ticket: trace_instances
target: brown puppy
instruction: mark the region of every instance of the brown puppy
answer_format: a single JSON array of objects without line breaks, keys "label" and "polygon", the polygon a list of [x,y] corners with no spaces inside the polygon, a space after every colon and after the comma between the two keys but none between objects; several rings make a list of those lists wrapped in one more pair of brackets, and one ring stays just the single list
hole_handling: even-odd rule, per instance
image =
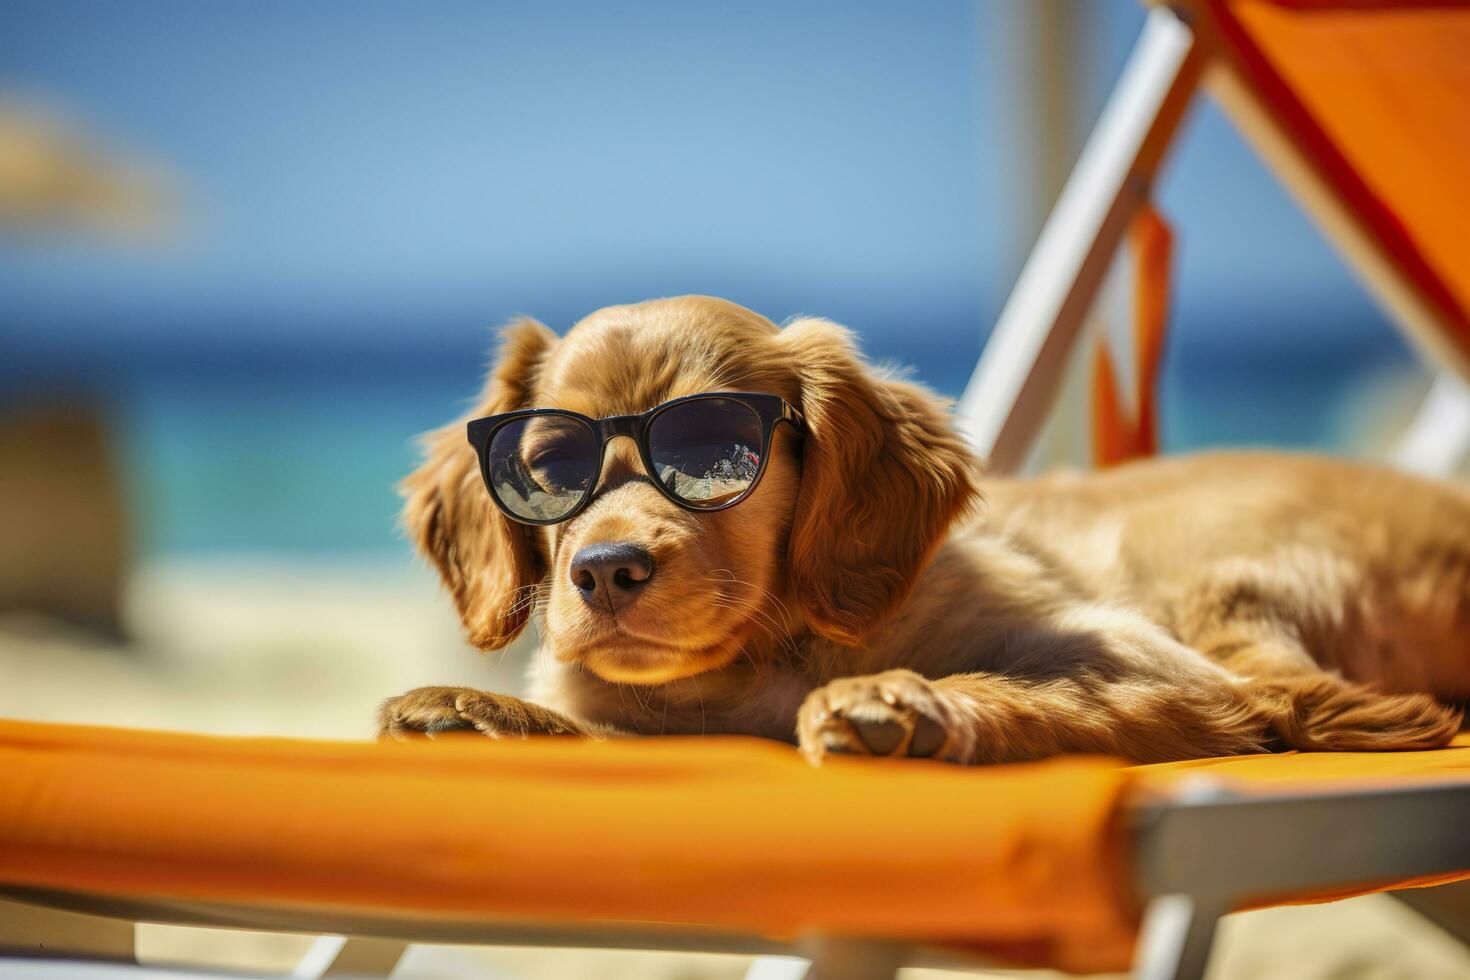
[{"label": "brown puppy", "polygon": [[[513,324],[473,417],[533,407],[567,408],[593,418],[640,413],[678,396],[722,390],[778,393],[805,415],[805,434],[778,424],[763,478],[748,498],[727,510],[703,514],[680,508],[650,482],[631,439],[613,438],[591,503],[564,523],[538,528],[506,520],[490,499],[461,421],[431,436],[424,465],[406,481],[406,524],[453,594],[473,644],[496,650],[536,619],[542,642],[534,702],[465,689],[423,688],[386,702],[379,716],[384,734],[472,727],[487,734],[744,733],[797,742],[813,762],[834,751],[933,757],[967,763],[1028,759],[1066,752],[1103,752],[1148,761],[1249,752],[1272,747],[1349,750],[1443,746],[1459,729],[1460,713],[1442,703],[1470,698],[1470,492],[1360,465],[1272,455],[1214,455],[1136,464],[1098,475],[981,482],[975,461],[935,395],[864,365],[845,329],[808,318],[780,327],[727,301],[688,297],[599,310],[560,339],[533,320]],[[649,559],[636,590],[610,603],[574,573],[573,561],[591,545],[623,544]]]}]

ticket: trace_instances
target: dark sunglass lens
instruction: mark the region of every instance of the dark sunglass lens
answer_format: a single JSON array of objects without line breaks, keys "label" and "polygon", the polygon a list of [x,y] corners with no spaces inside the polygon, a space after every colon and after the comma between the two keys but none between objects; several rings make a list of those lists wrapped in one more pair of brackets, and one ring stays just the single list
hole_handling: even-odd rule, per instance
[{"label": "dark sunglass lens", "polygon": [[504,424],[495,431],[486,453],[492,490],[499,502],[514,515],[531,521],[554,521],[569,514],[590,490],[598,468],[599,443],[591,427],[581,420],[569,416],[543,415],[523,418]]},{"label": "dark sunglass lens", "polygon": [[733,399],[707,398],[678,404],[655,416],[648,430],[648,448],[657,479],[674,495],[694,506],[716,508],[749,490],[761,469],[762,421],[752,409]]}]

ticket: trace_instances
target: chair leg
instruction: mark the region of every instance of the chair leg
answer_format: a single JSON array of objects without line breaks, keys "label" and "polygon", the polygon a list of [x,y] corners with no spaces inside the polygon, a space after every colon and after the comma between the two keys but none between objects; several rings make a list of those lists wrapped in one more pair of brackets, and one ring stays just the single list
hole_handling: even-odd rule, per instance
[{"label": "chair leg", "polygon": [[1154,899],[1149,903],[1139,944],[1133,980],[1201,980],[1205,975],[1219,917],[1229,910],[1225,906],[1202,901],[1187,895],[1165,895]]},{"label": "chair leg", "polygon": [[134,922],[60,910],[0,898],[0,951],[12,954],[53,958],[106,960],[125,963],[135,963]]},{"label": "chair leg", "polygon": [[1461,881],[1434,887],[1407,889],[1390,893],[1397,899],[1470,948],[1470,881]]},{"label": "chair leg", "polygon": [[334,977],[387,978],[394,970],[409,944],[403,941],[361,937],[320,936],[291,973],[291,980],[323,980]]},{"label": "chair leg", "polygon": [[800,944],[801,956],[768,955],[757,957],[746,972],[744,980],[892,980],[907,957],[907,950],[903,945],[887,941],[818,936],[808,938]]},{"label": "chair leg", "polygon": [[761,955],[753,960],[744,976],[743,980],[805,980],[810,969],[809,961],[801,957],[777,955]]},{"label": "chair leg", "polygon": [[803,980],[893,980],[906,957],[906,949],[899,944],[875,940],[851,939],[835,937],[814,937],[802,943],[802,953],[812,962]]}]

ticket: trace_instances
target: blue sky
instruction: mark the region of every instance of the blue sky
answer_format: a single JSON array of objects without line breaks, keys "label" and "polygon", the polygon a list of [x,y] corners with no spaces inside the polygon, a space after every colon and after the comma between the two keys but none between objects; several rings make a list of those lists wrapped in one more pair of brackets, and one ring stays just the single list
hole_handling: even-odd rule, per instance
[{"label": "blue sky", "polygon": [[[1015,146],[1029,122],[1017,116],[1014,20],[1017,2],[605,3],[149,2],[10,1],[0,42],[0,89],[43,103],[175,174],[185,217],[174,241],[136,252],[103,245],[0,241],[0,329],[25,351],[298,348],[332,344],[369,351],[415,345],[456,350],[514,311],[537,314],[559,329],[602,304],[695,290],[728,296],[776,317],[822,313],[858,326],[875,350],[929,365],[973,359],[1016,271],[1027,174]],[[1282,316],[1300,319],[1301,342],[1378,343],[1386,328],[1359,288],[1211,106],[1191,118],[1159,196],[1180,229],[1179,319],[1211,337],[1279,336]],[[1143,19],[1132,2],[1078,2],[1083,115],[1095,114]]]}]

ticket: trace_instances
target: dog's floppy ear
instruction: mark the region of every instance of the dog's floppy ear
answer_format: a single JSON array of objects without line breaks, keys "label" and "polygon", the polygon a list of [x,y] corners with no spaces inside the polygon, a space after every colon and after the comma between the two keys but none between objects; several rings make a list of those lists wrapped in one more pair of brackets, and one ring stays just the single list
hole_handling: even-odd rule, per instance
[{"label": "dog's floppy ear", "polygon": [[790,542],[789,564],[793,587],[813,630],[837,642],[854,645],[906,599],[918,575],[954,520],[978,500],[979,463],[950,422],[947,403],[918,385],[883,376],[864,364],[846,329],[820,319],[800,319],[781,331],[800,385],[800,407],[807,423],[801,482]]},{"label": "dog's floppy ear", "polygon": [[540,322],[523,317],[504,329],[498,360],[472,414],[425,436],[425,461],[399,487],[405,499],[403,518],[406,529],[421,552],[432,561],[456,603],[471,643],[482,649],[495,650],[511,642],[528,621],[533,591],[544,574],[544,560],[531,528],[507,520],[490,500],[483,483],[476,454],[466,439],[466,420],[529,407],[537,373],[557,338]]}]

